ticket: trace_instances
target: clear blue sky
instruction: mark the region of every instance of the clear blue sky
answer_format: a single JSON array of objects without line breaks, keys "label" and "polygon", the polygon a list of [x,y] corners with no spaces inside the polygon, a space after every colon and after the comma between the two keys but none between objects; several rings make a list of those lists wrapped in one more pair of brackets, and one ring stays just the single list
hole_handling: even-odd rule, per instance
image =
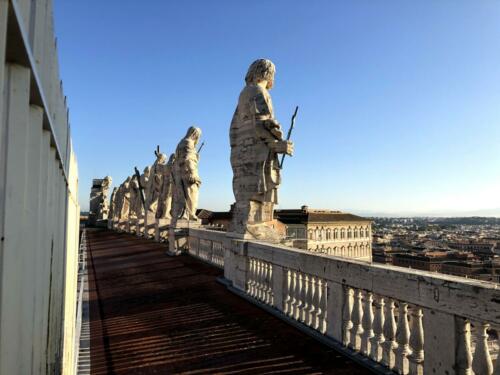
[{"label": "clear blue sky", "polygon": [[200,194],[200,207],[219,210],[227,209],[233,201],[229,155],[228,129],[248,65],[257,58],[267,57],[277,65],[276,86],[271,92],[278,119],[287,131],[294,105],[300,105],[294,136],[296,154],[285,162],[279,208],[291,208],[307,204],[311,207],[351,210],[357,212],[417,213],[444,212],[451,214],[500,207],[500,2],[491,0],[391,1],[364,0],[280,1],[207,1],[55,0],[55,17],[62,77],[69,104],[73,139],[80,167],[80,202],[87,210],[91,179],[111,175],[116,186],[132,173],[135,165],[141,168],[153,162],[156,144],[170,154],[190,124],[201,126],[206,144],[200,160],[200,173],[203,183]]}]

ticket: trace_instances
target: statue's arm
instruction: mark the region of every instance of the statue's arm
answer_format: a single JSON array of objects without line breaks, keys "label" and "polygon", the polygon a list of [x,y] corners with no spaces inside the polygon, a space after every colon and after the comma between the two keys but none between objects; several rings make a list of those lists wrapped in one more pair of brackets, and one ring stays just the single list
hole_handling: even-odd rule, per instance
[{"label": "statue's arm", "polygon": [[195,151],[191,153],[191,155],[187,158],[185,166],[188,172],[188,179],[189,183],[201,185],[201,180],[198,173],[198,156],[196,151]]},{"label": "statue's arm", "polygon": [[282,153],[292,155],[293,153],[293,144],[290,142],[283,139],[283,133],[279,122],[273,117],[270,109],[271,105],[266,97],[263,93],[258,93],[255,98],[256,118],[257,135],[264,141],[271,150],[277,153]]}]

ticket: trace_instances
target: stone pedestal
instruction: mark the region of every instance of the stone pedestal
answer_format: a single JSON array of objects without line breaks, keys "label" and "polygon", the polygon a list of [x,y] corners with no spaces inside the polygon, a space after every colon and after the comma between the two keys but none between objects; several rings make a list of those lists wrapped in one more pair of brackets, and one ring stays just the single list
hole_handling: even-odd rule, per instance
[{"label": "stone pedestal", "polygon": [[255,224],[246,224],[244,232],[240,227],[241,232],[232,231],[227,233],[227,237],[243,240],[254,240],[263,241],[276,244],[281,243],[285,238],[281,235],[271,226],[275,221],[266,222]]},{"label": "stone pedestal", "polygon": [[136,234],[138,237],[143,236],[144,232],[144,219],[142,216],[137,219],[137,223]]},{"label": "stone pedestal", "polygon": [[132,216],[129,220],[129,233],[133,234],[137,233],[137,218],[133,217]]},{"label": "stone pedestal", "polygon": [[144,218],[144,238],[154,238],[155,234],[156,220],[155,215],[156,214],[150,211],[147,211]]},{"label": "stone pedestal", "polygon": [[191,228],[197,228],[201,227],[201,220],[191,221],[182,219],[173,224],[176,226],[169,226],[168,231],[168,241],[169,247],[166,255],[175,256],[180,255],[183,251],[187,251],[189,243],[188,244],[189,230]]},{"label": "stone pedestal", "polygon": [[171,220],[169,219],[156,219],[155,230],[155,240],[156,242],[160,242],[167,239],[168,237],[168,233],[169,227]]}]

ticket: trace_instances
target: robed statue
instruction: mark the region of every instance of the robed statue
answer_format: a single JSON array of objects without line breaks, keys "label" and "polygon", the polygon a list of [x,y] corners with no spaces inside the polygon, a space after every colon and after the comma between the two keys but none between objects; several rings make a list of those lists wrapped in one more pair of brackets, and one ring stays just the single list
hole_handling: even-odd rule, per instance
[{"label": "robed statue", "polygon": [[245,78],[245,86],[239,96],[237,107],[233,116],[230,129],[231,163],[233,174],[233,192],[236,200],[233,211],[233,219],[231,232],[244,237],[266,240],[279,240],[279,235],[272,227],[274,205],[278,203],[278,188],[281,182],[280,169],[278,154],[293,155],[293,144],[283,138],[283,133],[280,125],[275,117],[270,92],[274,84],[275,66],[270,60],[260,59],[251,64]]}]

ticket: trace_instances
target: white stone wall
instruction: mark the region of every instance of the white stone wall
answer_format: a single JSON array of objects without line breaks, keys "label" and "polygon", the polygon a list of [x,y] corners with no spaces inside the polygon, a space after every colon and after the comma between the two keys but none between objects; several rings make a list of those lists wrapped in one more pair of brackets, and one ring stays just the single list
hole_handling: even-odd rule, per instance
[{"label": "white stone wall", "polygon": [[76,303],[77,253],[79,222],[79,208],[77,198],[77,165],[70,139],[66,102],[59,76],[51,0],[0,0],[0,264],[0,374],[41,374],[56,373],[73,374],[75,369]]}]

